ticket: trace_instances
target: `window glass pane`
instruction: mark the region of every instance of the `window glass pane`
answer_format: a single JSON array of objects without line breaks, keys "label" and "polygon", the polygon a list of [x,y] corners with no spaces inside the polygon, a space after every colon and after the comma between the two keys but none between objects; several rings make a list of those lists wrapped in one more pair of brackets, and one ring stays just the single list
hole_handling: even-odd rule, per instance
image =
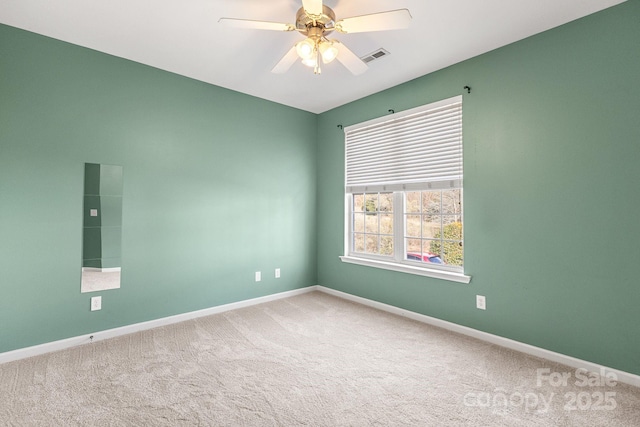
[{"label": "window glass pane", "polygon": [[351,251],[356,252],[389,256],[393,256],[394,251],[393,246],[394,221],[393,216],[393,203],[394,197],[393,193],[365,193],[363,194],[354,194],[353,197],[354,210],[352,216],[352,221],[353,233],[351,243]]},{"label": "window glass pane", "polygon": [[364,202],[364,195],[362,194],[353,194],[353,211],[356,212],[363,212]]},{"label": "window glass pane", "polygon": [[365,217],[364,213],[354,213],[353,217],[353,231],[358,232],[364,232],[364,225]]},{"label": "window glass pane", "polygon": [[422,212],[425,214],[431,214],[429,215],[438,214],[441,212],[441,200],[440,191],[422,191]]},{"label": "window glass pane", "polygon": [[406,254],[406,258],[407,260],[416,261],[420,261],[421,259],[421,255],[417,253],[413,253],[409,252]]},{"label": "window glass pane", "polygon": [[380,194],[379,205],[379,210],[382,212],[392,212],[393,210],[393,193],[382,193]]},{"label": "window glass pane", "polygon": [[421,215],[406,215],[406,237],[414,237],[421,238]]},{"label": "window glass pane", "polygon": [[422,240],[423,250],[423,262],[434,264],[444,264],[441,255],[437,252],[432,251],[432,246],[433,240]]},{"label": "window glass pane", "polygon": [[441,258],[443,258],[443,254],[441,250],[442,248],[441,242],[442,241],[438,240],[427,239],[422,241],[423,248],[424,254],[432,254]]},{"label": "window glass pane", "polygon": [[462,227],[461,216],[456,216],[446,215],[442,217],[443,221],[443,239],[448,240],[462,240]]},{"label": "window glass pane", "polygon": [[406,245],[407,257],[409,257],[409,255],[417,255],[419,260],[420,259],[421,253],[421,240],[419,239],[406,239]]},{"label": "window glass pane", "polygon": [[422,238],[435,238],[439,237],[440,232],[441,228],[441,217],[438,215],[422,215]]},{"label": "window glass pane", "polygon": [[366,243],[366,249],[365,249],[367,253],[378,253],[378,235],[366,235],[365,239]]},{"label": "window glass pane", "polygon": [[378,218],[379,220],[378,214],[374,214],[366,213],[365,216],[365,220],[366,232],[369,233],[378,233]]},{"label": "window glass pane", "polygon": [[393,247],[393,237],[391,236],[382,236],[380,240],[380,254],[382,255],[386,255],[388,256],[393,255],[394,250]]},{"label": "window glass pane", "polygon": [[354,240],[353,245],[355,253],[356,252],[364,252],[365,245],[364,244],[364,234],[354,234]]},{"label": "window glass pane", "polygon": [[405,213],[420,213],[420,192],[407,192],[405,200]]},{"label": "window glass pane", "polygon": [[[420,191],[420,197],[416,197],[417,192],[405,192],[405,229],[406,259],[431,264],[449,264],[455,266],[462,266],[462,252],[460,244],[462,237],[461,192],[458,188],[453,190],[440,190]],[[446,261],[448,257],[452,262]],[[421,211],[419,216],[416,211]],[[446,202],[446,207],[442,204]]]},{"label": "window glass pane", "polygon": [[393,234],[393,215],[389,214],[381,214],[380,217],[380,233],[383,234]]},{"label": "window glass pane", "polygon": [[455,214],[459,215],[461,212],[461,193],[460,189],[450,190],[442,191],[442,214]]},{"label": "window glass pane", "polygon": [[444,260],[448,265],[461,266],[463,265],[463,249],[462,242],[444,242],[442,246],[444,251]]},{"label": "window glass pane", "polygon": [[376,193],[374,194],[366,194],[365,197],[365,210],[367,213],[367,215],[375,215],[375,214],[378,210],[378,194]]}]

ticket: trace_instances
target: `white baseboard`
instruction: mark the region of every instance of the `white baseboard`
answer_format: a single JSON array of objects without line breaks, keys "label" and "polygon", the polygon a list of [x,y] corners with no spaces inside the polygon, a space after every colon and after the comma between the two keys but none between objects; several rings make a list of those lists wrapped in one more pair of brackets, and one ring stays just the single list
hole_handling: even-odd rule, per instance
[{"label": "white baseboard", "polygon": [[33,346],[0,353],[0,364],[69,348],[76,346],[150,329],[180,322],[264,303],[310,292],[317,290],[316,285],[303,288],[218,306],[139,323],[83,335]]},{"label": "white baseboard", "polygon": [[198,318],[303,294],[314,291],[318,291],[427,324],[435,326],[507,348],[579,369],[584,369],[590,372],[600,373],[605,372],[615,374],[618,381],[640,388],[640,376],[562,354],[457,324],[396,307],[318,285],[307,287],[209,308],[102,331],[2,353],[0,353],[0,364],[64,349],[93,342]]},{"label": "white baseboard", "polygon": [[582,369],[599,374],[603,372],[615,374],[618,381],[640,388],[640,376],[569,356],[485,332],[421,314],[339,291],[321,286],[315,286],[316,290],[341,298],[404,317],[475,338],[520,352],[578,369]]}]

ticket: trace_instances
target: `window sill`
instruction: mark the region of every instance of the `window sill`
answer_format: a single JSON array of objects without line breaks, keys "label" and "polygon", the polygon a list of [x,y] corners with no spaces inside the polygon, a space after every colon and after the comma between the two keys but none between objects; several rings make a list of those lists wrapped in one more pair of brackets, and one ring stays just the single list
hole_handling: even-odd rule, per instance
[{"label": "window sill", "polygon": [[402,264],[377,260],[361,258],[350,256],[339,256],[342,262],[378,268],[405,273],[430,277],[445,280],[468,284],[472,277],[461,273],[418,267]]}]

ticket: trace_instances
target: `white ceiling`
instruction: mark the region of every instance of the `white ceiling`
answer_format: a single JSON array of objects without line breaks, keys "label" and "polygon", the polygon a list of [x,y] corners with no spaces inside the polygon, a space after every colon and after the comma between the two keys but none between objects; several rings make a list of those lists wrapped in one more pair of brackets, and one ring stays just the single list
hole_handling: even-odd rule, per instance
[{"label": "white ceiling", "polygon": [[337,19],[401,8],[409,9],[413,17],[410,28],[406,30],[353,34],[332,33],[331,37],[340,40],[360,57],[380,48],[386,49],[391,55],[371,63],[368,72],[355,77],[336,61],[323,67],[323,73],[317,76],[308,68],[298,62],[284,75],[269,72],[291,46],[303,37],[297,32],[278,32],[227,28],[217,22],[220,17],[228,17],[293,23],[302,0],[0,0],[0,22],[206,82],[315,113],[319,113],[434,71],[625,1],[617,0],[325,0],[325,4],[334,9]]}]

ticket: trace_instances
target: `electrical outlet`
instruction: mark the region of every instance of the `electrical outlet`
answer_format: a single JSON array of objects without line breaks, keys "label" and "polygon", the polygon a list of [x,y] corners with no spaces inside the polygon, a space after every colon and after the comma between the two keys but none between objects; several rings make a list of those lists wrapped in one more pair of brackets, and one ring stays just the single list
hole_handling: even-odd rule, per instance
[{"label": "electrical outlet", "polygon": [[477,308],[482,310],[486,310],[486,300],[485,296],[480,295],[476,295],[476,306]]},{"label": "electrical outlet", "polygon": [[91,297],[91,311],[96,311],[101,310],[101,296],[97,296],[95,297]]},{"label": "electrical outlet", "polygon": [[257,272],[255,272],[255,280],[256,282],[260,282],[261,280],[261,272],[259,271]]},{"label": "electrical outlet", "polygon": [[275,278],[280,278],[281,274],[280,268],[276,268],[275,271]]}]

